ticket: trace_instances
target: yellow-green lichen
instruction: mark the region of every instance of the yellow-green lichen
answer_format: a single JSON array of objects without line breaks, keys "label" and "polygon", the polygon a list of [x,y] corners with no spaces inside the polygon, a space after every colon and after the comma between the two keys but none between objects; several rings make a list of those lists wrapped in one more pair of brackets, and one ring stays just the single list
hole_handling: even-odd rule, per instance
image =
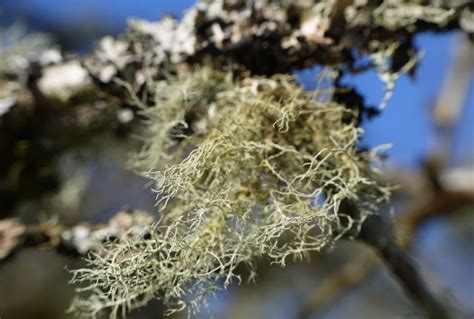
[{"label": "yellow-green lichen", "polygon": [[[318,101],[317,93],[304,91],[292,77],[280,75],[270,78],[248,78],[241,81],[233,80],[229,74],[203,68],[183,77],[171,78],[156,85],[156,106],[149,111],[149,141],[136,163],[155,183],[158,202],[163,214],[162,220],[149,230],[150,237],[131,235],[107,245],[103,251],[95,253],[90,260],[91,268],[76,271],[74,281],[89,285],[85,290],[92,294],[87,298],[75,300],[73,308],[83,314],[94,315],[104,309],[110,309],[112,319],[118,314],[143,305],[153,298],[161,298],[172,312],[188,306],[191,311],[206,304],[206,296],[240,278],[236,270],[237,265],[245,264],[253,271],[255,259],[266,256],[282,266],[288,257],[302,258],[310,251],[316,251],[331,244],[347,230],[375,211],[377,204],[387,196],[387,191],[373,179],[374,172],[368,163],[375,157],[371,152],[359,152],[356,146],[362,131],[354,124],[356,115],[342,105]],[[358,215],[343,211],[340,207],[342,200],[349,200],[357,205]]]}]

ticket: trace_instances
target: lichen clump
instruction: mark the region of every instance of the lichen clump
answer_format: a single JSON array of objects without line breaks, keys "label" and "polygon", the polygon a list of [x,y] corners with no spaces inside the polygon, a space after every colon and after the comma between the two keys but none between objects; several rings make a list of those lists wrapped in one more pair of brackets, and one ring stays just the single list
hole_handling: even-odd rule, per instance
[{"label": "lichen clump", "polygon": [[[300,259],[310,251],[317,251],[331,244],[348,230],[353,229],[368,215],[374,212],[378,203],[386,198],[387,190],[376,183],[370,163],[375,154],[358,150],[357,143],[362,131],[355,124],[357,115],[344,106],[322,99],[320,92],[305,92],[292,77],[280,75],[268,79],[251,77],[236,81],[229,74],[203,68],[185,76],[168,79],[156,85],[156,105],[148,113],[150,128],[149,142],[137,161],[142,170],[156,182],[155,189],[164,218],[145,235],[130,235],[110,243],[90,259],[91,268],[76,271],[74,281],[86,284],[85,290],[91,293],[86,299],[77,299],[72,307],[79,312],[93,316],[104,309],[110,309],[112,319],[118,314],[143,305],[153,298],[161,298],[171,312],[187,308],[192,311],[205,304],[207,296],[219,288],[241,279],[235,267],[246,264],[252,275],[258,257],[268,257],[282,266],[290,255]],[[357,213],[345,211],[339,205],[347,199],[357,208]]]}]

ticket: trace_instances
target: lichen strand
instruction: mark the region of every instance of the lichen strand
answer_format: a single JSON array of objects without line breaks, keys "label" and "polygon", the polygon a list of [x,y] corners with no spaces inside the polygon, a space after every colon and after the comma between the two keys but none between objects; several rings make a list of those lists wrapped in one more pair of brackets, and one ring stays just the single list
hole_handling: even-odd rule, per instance
[{"label": "lichen strand", "polygon": [[[205,305],[208,296],[219,289],[241,279],[236,270],[237,265],[245,264],[253,273],[255,259],[266,256],[283,266],[290,255],[297,259],[331,244],[348,229],[360,224],[367,215],[374,213],[377,205],[388,196],[388,191],[373,179],[374,172],[369,163],[377,157],[369,152],[359,152],[355,146],[362,131],[354,125],[356,115],[343,106],[318,100],[318,93],[303,91],[290,76],[276,76],[270,79],[256,78],[234,81],[225,73],[203,69],[181,79],[171,79],[157,85],[156,104],[150,114],[152,139],[138,162],[156,182],[157,200],[165,215],[160,222],[149,230],[150,237],[131,235],[107,245],[103,251],[95,253],[89,261],[92,267],[75,271],[74,282],[86,285],[85,291],[91,293],[86,299],[77,299],[72,308],[79,313],[93,316],[103,309],[111,309],[111,318],[143,305],[153,298],[161,298],[171,312],[187,308],[192,312]],[[338,208],[345,198],[358,205],[358,216]]]}]

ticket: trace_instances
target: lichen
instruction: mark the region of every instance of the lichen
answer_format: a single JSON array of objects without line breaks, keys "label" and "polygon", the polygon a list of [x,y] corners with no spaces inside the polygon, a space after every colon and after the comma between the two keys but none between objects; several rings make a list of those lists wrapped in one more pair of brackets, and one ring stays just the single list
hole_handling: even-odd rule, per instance
[{"label": "lichen", "polygon": [[[154,181],[158,204],[164,217],[144,234],[130,234],[108,244],[89,258],[90,268],[75,271],[73,281],[85,285],[83,291],[90,295],[75,300],[72,309],[84,316],[95,316],[104,309],[109,309],[111,319],[145,304],[152,299],[159,298],[169,307],[168,314],[186,308],[192,312],[205,305],[208,295],[242,278],[236,266],[247,265],[253,279],[256,259],[266,257],[283,266],[289,257],[299,259],[307,256],[308,252],[329,247],[348,230],[357,227],[388,195],[388,190],[377,183],[370,162],[377,158],[373,153],[357,150],[357,144],[362,131],[355,123],[357,114],[338,104],[319,100],[318,91],[305,92],[291,76],[278,75],[269,79],[254,77],[238,80],[226,73],[203,68],[191,74],[156,83],[156,105],[148,113],[150,125],[148,143],[136,162],[143,172]],[[358,213],[345,211],[340,206],[345,199],[356,205]]]},{"label": "lichen", "polygon": [[17,23],[7,27],[0,27],[0,77],[4,77],[6,75],[19,74],[26,69],[32,61],[40,59],[42,55],[51,45],[51,40],[48,35],[41,33],[26,33],[26,27],[21,24]]},{"label": "lichen", "polygon": [[395,82],[402,76],[408,73],[414,69],[423,57],[423,52],[416,55],[411,54],[409,60],[397,71],[393,71],[393,61],[395,52],[400,45],[398,42],[390,43],[383,43],[376,41],[372,41],[372,47],[375,52],[370,54],[370,58],[378,75],[380,80],[384,83],[384,88],[385,94],[379,104],[379,109],[384,109],[393,95],[395,87]]}]

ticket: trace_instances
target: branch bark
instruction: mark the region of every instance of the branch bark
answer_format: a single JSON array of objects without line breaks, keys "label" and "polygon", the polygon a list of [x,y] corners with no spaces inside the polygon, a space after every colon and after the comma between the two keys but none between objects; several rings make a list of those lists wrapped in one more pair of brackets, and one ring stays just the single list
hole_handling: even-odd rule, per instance
[{"label": "branch bark", "polygon": [[367,219],[362,227],[359,237],[359,239],[366,243],[374,249],[383,261],[390,269],[392,273],[410,297],[415,301],[423,308],[430,319],[447,319],[452,317],[448,309],[436,298],[420,275],[414,262],[396,243],[394,237],[390,236],[390,228],[380,216],[372,216]]},{"label": "branch bark", "polygon": [[21,249],[30,248],[36,248],[53,249],[62,254],[77,256],[85,256],[102,242],[123,236],[129,232],[145,232],[147,227],[153,222],[153,217],[149,214],[145,212],[137,210],[135,211],[129,210],[119,212],[112,217],[106,224],[101,224],[93,225],[84,223],[70,227],[53,222],[46,222],[34,225],[26,225],[19,222],[14,219],[8,219],[0,220],[0,262],[5,261]]}]

